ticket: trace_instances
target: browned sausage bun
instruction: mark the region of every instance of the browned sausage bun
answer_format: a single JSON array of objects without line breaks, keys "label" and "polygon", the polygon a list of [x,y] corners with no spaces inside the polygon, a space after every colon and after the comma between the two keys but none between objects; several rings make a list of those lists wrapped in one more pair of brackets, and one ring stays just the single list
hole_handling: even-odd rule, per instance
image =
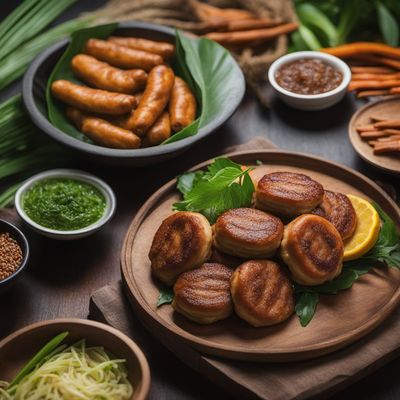
[{"label": "browned sausage bun", "polygon": [[163,59],[160,55],[115,44],[107,41],[95,39],[89,39],[85,45],[84,52],[102,61],[104,61],[114,66],[122,68],[139,68],[148,71],[158,65],[163,63]]},{"label": "browned sausage bun", "polygon": [[137,105],[137,101],[136,97],[130,95],[105,91],[98,89],[94,89],[84,86],[78,85],[72,82],[65,80],[58,80],[53,82],[51,86],[52,94],[58,99],[67,104],[89,112],[102,114],[117,115],[128,113]]},{"label": "browned sausage bun", "polygon": [[108,38],[108,42],[109,41],[119,45],[125,46],[131,48],[145,51],[160,55],[165,59],[169,59],[174,55],[175,51],[175,47],[173,44],[166,42],[159,42],[151,40],[141,38],[127,37],[118,37],[112,36]]},{"label": "browned sausage bun", "polygon": [[159,117],[151,128],[147,132],[143,140],[143,145],[147,147],[148,146],[153,146],[161,144],[165,140],[169,138],[171,134],[171,129],[170,120],[168,112],[164,111]]},{"label": "browned sausage bun", "polygon": [[144,70],[138,69],[124,70],[113,67],[106,63],[102,62],[91,56],[83,54],[79,54],[72,58],[71,67],[75,75],[90,85],[100,89],[124,93],[134,93],[139,90],[144,88],[147,78],[147,74]]},{"label": "browned sausage bun", "polygon": [[196,100],[191,90],[184,80],[178,77],[175,77],[174,87],[173,88],[169,105],[169,109],[172,131],[177,132],[181,130],[188,125],[193,122],[196,116]]},{"label": "browned sausage bun", "polygon": [[159,65],[151,70],[149,74],[146,88],[137,108],[134,112],[129,124],[130,129],[139,136],[144,135],[150,128],[161,114],[169,101],[174,82],[174,73],[172,69],[165,65]]},{"label": "browned sausage bun", "polygon": [[140,147],[142,141],[136,135],[129,131],[116,126],[105,120],[97,117],[88,115],[80,110],[69,107],[66,111],[67,116],[77,127],[83,133],[97,144],[108,147],[120,149],[135,149]]}]

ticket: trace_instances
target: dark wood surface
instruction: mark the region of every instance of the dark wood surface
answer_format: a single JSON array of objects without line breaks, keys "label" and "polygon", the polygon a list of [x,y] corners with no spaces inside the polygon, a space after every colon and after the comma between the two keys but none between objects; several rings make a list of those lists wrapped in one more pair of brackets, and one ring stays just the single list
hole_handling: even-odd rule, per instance
[{"label": "dark wood surface", "polygon": [[[58,242],[40,237],[23,228],[29,237],[32,253],[31,262],[25,274],[15,287],[0,299],[0,338],[25,325],[40,320],[61,317],[88,317],[90,293],[104,285],[120,279],[119,260],[123,237],[136,211],[157,188],[192,165],[222,153],[227,146],[245,142],[257,135],[265,136],[281,148],[319,155],[351,167],[374,179],[399,186],[399,179],[381,172],[368,165],[359,158],[350,145],[347,134],[347,124],[352,114],[362,103],[356,104],[350,95],[339,104],[328,110],[310,113],[293,110],[274,98],[270,111],[263,109],[249,92],[238,110],[224,127],[179,157],[163,164],[142,168],[118,170],[96,165],[76,165],[96,174],[110,183],[116,193],[118,201],[118,210],[115,217],[106,229],[88,238],[73,242]],[[227,395],[203,377],[190,370],[154,340],[154,351],[149,359],[153,374],[152,399],[229,399]],[[371,400],[392,400],[400,398],[400,384],[398,378],[400,360],[395,360],[359,383],[332,398],[337,399],[367,398]],[[100,0],[80,0],[76,5],[66,12],[59,21],[73,17],[85,10],[94,9],[105,2]],[[1,20],[19,1],[3,3],[0,9]],[[0,101],[18,91],[20,87],[18,83],[1,93]]]}]

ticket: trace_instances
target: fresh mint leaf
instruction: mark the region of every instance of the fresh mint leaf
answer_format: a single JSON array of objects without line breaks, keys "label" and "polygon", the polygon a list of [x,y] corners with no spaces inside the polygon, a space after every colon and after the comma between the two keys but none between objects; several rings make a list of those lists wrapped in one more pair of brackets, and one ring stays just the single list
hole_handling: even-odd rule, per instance
[{"label": "fresh mint leaf", "polygon": [[186,194],[191,191],[195,183],[200,179],[201,179],[204,174],[204,171],[198,171],[194,172],[187,172],[177,177],[177,188],[185,198]]},{"label": "fresh mint leaf", "polygon": [[157,303],[157,308],[165,304],[171,304],[174,298],[174,293],[172,289],[168,287],[162,287],[159,292],[159,297]]},{"label": "fresh mint leaf", "polygon": [[173,204],[173,209],[179,211],[192,211],[199,212],[206,216],[211,223],[215,222],[218,216],[225,211],[234,208],[249,206],[251,205],[254,188],[253,183],[248,173],[250,169],[243,170],[241,165],[235,163],[227,158],[218,158],[209,166],[207,171],[198,174],[190,172],[179,177],[177,187],[183,195],[184,200]]},{"label": "fresh mint leaf", "polygon": [[319,296],[318,293],[310,291],[311,292],[303,292],[298,295],[296,299],[296,303],[295,310],[296,314],[299,318],[301,326],[303,327],[307,326],[312,319],[315,313],[316,307],[319,300]]}]

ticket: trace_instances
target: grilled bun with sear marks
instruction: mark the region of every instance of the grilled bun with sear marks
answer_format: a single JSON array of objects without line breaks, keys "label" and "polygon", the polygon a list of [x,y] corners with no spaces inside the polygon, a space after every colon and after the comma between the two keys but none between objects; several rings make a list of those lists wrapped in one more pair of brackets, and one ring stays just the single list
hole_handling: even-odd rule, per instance
[{"label": "grilled bun with sear marks", "polygon": [[351,202],[347,196],[341,193],[329,191],[326,190],[324,196],[322,203],[317,208],[312,211],[313,214],[318,215],[326,219],[333,224],[341,236],[343,240],[349,239],[354,233],[357,226],[357,215]]},{"label": "grilled bun with sear marks", "polygon": [[279,218],[256,209],[248,208],[236,208],[224,212],[217,220],[214,226],[214,244],[217,249],[225,253],[235,256],[246,258],[265,258],[271,256],[280,245],[283,233],[283,224]]},{"label": "grilled bun with sear marks", "polygon": [[229,268],[221,264],[213,263],[206,263],[200,267],[182,274],[178,278],[174,286],[174,290],[175,296],[172,305],[175,310],[191,320],[201,324],[209,324],[219,320],[225,319],[231,315],[233,310],[230,292],[230,281],[233,271]]},{"label": "grilled bun with sear marks", "polygon": [[285,216],[294,216],[309,212],[321,203],[323,199],[324,191],[322,185],[306,175],[292,172],[274,172],[263,176],[258,183],[256,191],[256,207],[263,210]]},{"label": "grilled bun with sear marks", "polygon": [[268,260],[251,260],[244,263],[237,268],[233,274],[231,281],[231,293],[235,311],[239,316],[253,326],[258,327],[273,325],[284,321],[289,318],[294,311],[294,297],[293,288],[288,278],[280,266],[275,262]]},{"label": "grilled bun with sear marks", "polygon": [[342,268],[342,264],[344,249],[342,238],[336,228],[329,221],[319,216],[310,214],[306,214],[298,217],[285,227],[283,238],[281,245],[281,257],[290,269],[294,281],[304,285],[317,285],[331,280],[341,273]]},{"label": "grilled bun with sear marks", "polygon": [[165,219],[155,234],[149,254],[149,258],[151,262],[151,267],[153,275],[168,285],[172,285],[181,273],[195,268],[203,264],[210,254],[212,242],[212,230],[208,221],[202,214],[193,212],[176,212]]}]

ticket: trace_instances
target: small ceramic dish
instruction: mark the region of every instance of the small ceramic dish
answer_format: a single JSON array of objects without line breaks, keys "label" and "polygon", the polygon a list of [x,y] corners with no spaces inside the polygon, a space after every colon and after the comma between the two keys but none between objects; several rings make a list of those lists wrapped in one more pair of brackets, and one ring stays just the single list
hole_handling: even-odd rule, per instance
[{"label": "small ceramic dish", "polygon": [[145,400],[149,394],[151,377],[147,361],[143,353],[137,345],[127,336],[113,327],[94,321],[79,319],[69,318],[67,319],[58,319],[38,322],[23,328],[11,334],[0,342],[0,380],[9,381],[13,379],[18,372],[32,357],[38,350],[59,333],[68,332],[65,341],[69,346],[84,338],[88,346],[101,346],[115,357],[126,359],[128,378],[134,389],[134,394],[130,400]]},{"label": "small ceramic dish", "polygon": [[[25,223],[34,230],[39,233],[50,238],[64,240],[72,240],[85,237],[94,233],[104,226],[110,220],[114,213],[116,208],[116,200],[114,192],[108,184],[91,174],[82,171],[70,169],[54,169],[37,174],[27,180],[18,190],[15,197],[15,205],[18,214]],[[40,181],[49,178],[68,178],[87,183],[93,186],[101,192],[105,198],[106,204],[105,210],[101,218],[94,223],[81,229],[66,231],[52,229],[42,226],[31,219],[24,210],[23,201],[25,193],[35,184]]]},{"label": "small ceramic dish", "polygon": [[[347,64],[338,58],[334,56],[320,52],[314,51],[303,51],[287,54],[277,59],[270,67],[268,73],[268,77],[269,81],[279,96],[285,103],[294,108],[310,111],[315,110],[321,110],[332,106],[341,100],[345,95],[351,79],[351,71]],[[295,61],[301,59],[317,59],[329,64],[342,73],[342,82],[334,89],[324,93],[308,95],[291,92],[285,89],[278,84],[275,78],[278,69],[285,64]]]},{"label": "small ceramic dish", "polygon": [[10,288],[22,274],[28,263],[29,255],[29,245],[27,240],[25,236],[17,227],[10,223],[4,220],[0,219],[0,233],[9,233],[12,238],[18,243],[22,251],[22,260],[20,265],[16,271],[5,279],[0,280],[0,294],[6,291],[6,289]]}]

